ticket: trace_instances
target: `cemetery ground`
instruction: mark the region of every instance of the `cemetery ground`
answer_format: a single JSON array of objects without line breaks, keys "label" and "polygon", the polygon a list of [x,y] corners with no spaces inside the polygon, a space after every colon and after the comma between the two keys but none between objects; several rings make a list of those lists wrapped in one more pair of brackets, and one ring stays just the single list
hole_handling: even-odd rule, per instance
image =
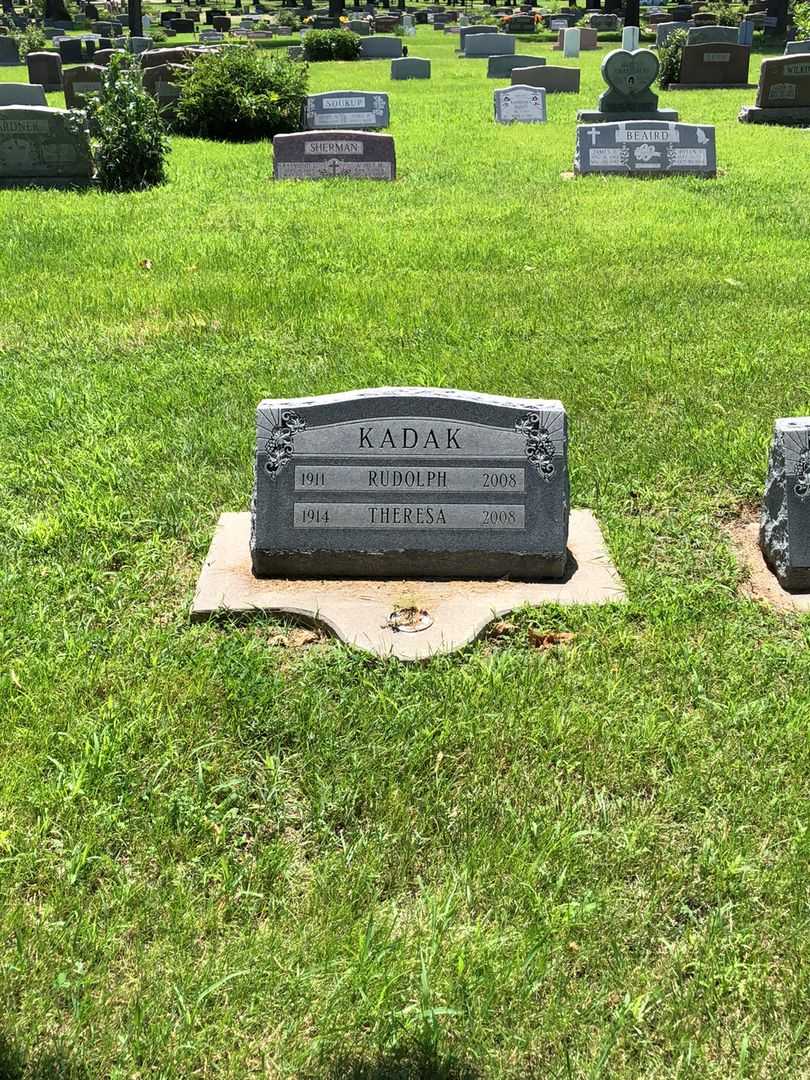
[{"label": "cemetery ground", "polygon": [[[271,147],[173,139],[167,186],[136,195],[0,192],[0,386],[2,390],[0,537],[0,1075],[11,1077],[661,1077],[764,1077],[808,1075],[809,622],[747,600],[723,526],[761,500],[773,418],[808,413],[809,133],[736,123],[755,91],[661,93],[684,121],[717,124],[718,180],[560,179],[572,165],[575,109],[596,105],[602,51],[582,54],[583,93],[548,97],[548,125],[496,126],[485,64],[454,57],[454,39],[421,27],[409,50],[434,62],[431,82],[390,83],[387,62],[311,66],[310,88],[389,90],[398,161],[397,182],[272,183]],[[219,513],[249,507],[254,411],[259,399],[404,383],[563,399],[571,420],[572,504],[595,510],[630,597],[623,606],[523,610],[465,651],[418,666],[379,661],[273,618],[190,625],[188,604]],[[25,81],[23,69],[2,69],[0,78]]]}]

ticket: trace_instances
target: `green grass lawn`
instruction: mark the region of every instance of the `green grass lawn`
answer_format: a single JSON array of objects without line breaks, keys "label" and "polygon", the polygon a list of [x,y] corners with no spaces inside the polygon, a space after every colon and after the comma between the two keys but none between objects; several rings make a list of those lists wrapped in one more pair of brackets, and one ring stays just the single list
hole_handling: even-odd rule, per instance
[{"label": "green grass lawn", "polygon": [[[388,62],[311,67],[311,89],[389,90],[398,182],[272,183],[270,145],[230,146],[173,138],[168,186],[132,196],[0,191],[0,1077],[528,1078],[795,1077],[809,1076],[810,622],[773,613],[743,598],[722,522],[761,497],[772,419],[809,412],[810,132],[739,125],[735,116],[754,90],[661,94],[685,121],[717,124],[718,180],[560,179],[572,167],[575,109],[596,105],[601,53],[582,54],[583,93],[549,97],[547,126],[495,126],[485,63],[455,59],[453,38],[420,28],[410,53],[434,61],[431,82],[390,83]],[[571,419],[572,504],[595,509],[630,597],[626,606],[524,611],[512,632],[419,667],[375,661],[331,641],[285,649],[283,624],[189,625],[188,604],[219,513],[249,507],[254,406],[261,397],[324,393],[384,384],[431,385],[564,400]],[[539,652],[529,645],[529,628],[574,632],[570,647]]]}]

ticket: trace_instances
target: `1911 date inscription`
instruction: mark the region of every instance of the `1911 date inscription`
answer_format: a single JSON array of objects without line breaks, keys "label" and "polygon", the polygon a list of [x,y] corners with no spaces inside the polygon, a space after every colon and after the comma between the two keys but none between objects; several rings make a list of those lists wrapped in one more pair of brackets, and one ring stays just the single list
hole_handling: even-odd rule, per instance
[{"label": "1911 date inscription", "polygon": [[414,467],[410,468],[323,465],[319,467],[297,467],[295,474],[295,491],[375,492],[387,490],[409,492],[427,491],[458,492],[496,491],[522,493],[525,489],[525,470],[521,468]]}]

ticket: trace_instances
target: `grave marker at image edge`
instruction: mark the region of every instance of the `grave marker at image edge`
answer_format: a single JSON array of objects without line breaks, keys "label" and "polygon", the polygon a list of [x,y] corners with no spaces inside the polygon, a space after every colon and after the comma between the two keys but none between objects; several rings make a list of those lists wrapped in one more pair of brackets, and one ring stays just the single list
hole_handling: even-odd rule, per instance
[{"label": "grave marker at image edge", "polygon": [[13,105],[0,108],[0,188],[40,187],[49,188],[87,187],[93,182],[93,170],[88,132],[77,124],[76,116],[66,110]]},{"label": "grave marker at image edge", "polygon": [[597,173],[641,176],[670,175],[693,175],[712,177],[716,175],[715,129],[711,126],[653,121],[631,121],[577,126],[574,171],[578,175]]},{"label": "grave marker at image edge", "polygon": [[303,132],[275,136],[273,140],[274,163],[274,180],[311,180],[337,178],[384,180],[393,181],[396,177],[395,146],[393,136],[362,131],[347,131],[339,129],[331,131]]},{"label": "grave marker at image edge", "polygon": [[776,575],[783,588],[790,591],[810,591],[810,417],[780,418],[775,424],[769,459],[768,472],[760,525],[760,546],[766,561]]},{"label": "grave marker at image edge", "polygon": [[496,122],[505,124],[514,122],[525,123],[544,123],[547,119],[545,89],[522,85],[514,85],[510,88],[494,90],[494,109]]},{"label": "grave marker at image edge", "polygon": [[319,397],[262,401],[258,407],[251,551],[255,576],[376,577],[416,576],[561,578],[566,572],[569,510],[566,414],[560,402],[502,398],[456,391],[407,388],[386,388]]},{"label": "grave marker at image edge", "polygon": [[793,54],[763,61],[760,67],[759,82],[755,105],[743,107],[739,117],[741,122],[795,126],[810,126],[810,54]]},{"label": "grave marker at image edge", "polygon": [[342,90],[310,95],[306,97],[303,126],[310,130],[329,130],[344,129],[353,130],[386,128],[390,122],[388,97],[387,93],[349,90]]}]

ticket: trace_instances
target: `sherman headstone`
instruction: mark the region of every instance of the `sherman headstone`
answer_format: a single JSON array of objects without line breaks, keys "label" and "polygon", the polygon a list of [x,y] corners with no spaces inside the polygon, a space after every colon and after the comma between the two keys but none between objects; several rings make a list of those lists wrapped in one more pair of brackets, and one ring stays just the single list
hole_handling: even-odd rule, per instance
[{"label": "sherman headstone", "polygon": [[546,61],[544,57],[522,55],[506,55],[488,57],[487,78],[494,78],[509,79],[515,69],[545,65]]},{"label": "sherman headstone", "polygon": [[583,123],[607,123],[613,121],[646,120],[677,121],[678,113],[672,109],[658,110],[658,96],[651,89],[659,70],[659,62],[655,53],[650,50],[643,49],[632,53],[620,49],[607,54],[601,65],[602,76],[609,88],[600,95],[597,110],[578,112],[577,120]]},{"label": "sherman headstone", "polygon": [[341,177],[356,179],[395,180],[396,174],[395,146],[393,136],[361,131],[347,131],[337,130],[276,135],[273,140],[274,162],[274,178],[278,180],[291,179],[323,179]]},{"label": "sherman headstone", "polygon": [[47,107],[47,101],[43,87],[39,85],[20,83],[12,83],[0,82],[0,107],[12,105]]},{"label": "sherman headstone", "polygon": [[501,123],[543,123],[547,120],[545,93],[545,89],[522,85],[512,85],[511,87],[494,91],[494,99],[495,121]]},{"label": "sherman headstone", "polygon": [[790,591],[810,591],[810,417],[780,418],[775,423],[760,526],[760,545],[767,562],[777,576],[782,587]]},{"label": "sherman headstone", "polygon": [[601,173],[642,176],[665,175],[694,175],[712,177],[716,175],[715,129],[711,126],[651,121],[632,121],[623,123],[604,123],[577,126],[574,171],[578,175]]},{"label": "sherman headstone", "polygon": [[325,129],[329,130],[342,129],[356,130],[365,129],[380,129],[389,126],[389,104],[388,95],[384,93],[347,90],[329,92],[307,96],[304,110],[303,127],[312,130]]},{"label": "sherman headstone", "polygon": [[560,402],[505,398],[448,390],[387,388],[309,398],[262,401],[258,407],[251,548],[255,576],[372,577],[561,578],[566,572],[569,508],[566,414]]},{"label": "sherman headstone", "polygon": [[12,105],[0,108],[0,188],[36,187],[55,188],[86,187],[93,182],[93,170],[88,131],[79,122],[76,115],[66,110]]},{"label": "sherman headstone", "polygon": [[392,60],[391,65],[391,80],[431,79],[431,64],[430,60],[414,57],[405,57]]},{"label": "sherman headstone", "polygon": [[580,68],[545,65],[537,67],[525,68],[520,68],[513,72],[512,77],[513,84],[517,84],[543,88],[547,93],[578,93],[580,88]]},{"label": "sherman headstone", "polygon": [[669,89],[710,88],[746,88],[748,84],[748,76],[750,57],[750,47],[738,44],[711,43],[685,46],[681,53],[680,71],[677,83],[671,83]]}]

